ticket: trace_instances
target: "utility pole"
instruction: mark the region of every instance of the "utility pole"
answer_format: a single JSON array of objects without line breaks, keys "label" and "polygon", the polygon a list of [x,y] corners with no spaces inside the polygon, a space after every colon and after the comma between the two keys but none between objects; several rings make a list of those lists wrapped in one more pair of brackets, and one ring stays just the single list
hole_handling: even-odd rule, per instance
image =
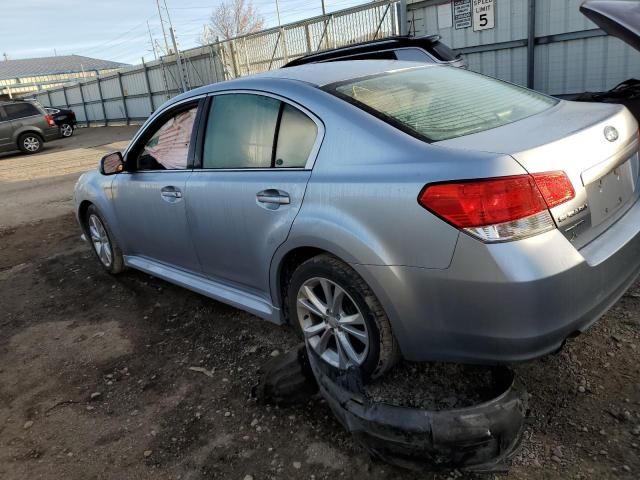
[{"label": "utility pole", "polygon": [[149,32],[150,41],[154,56],[154,58],[156,61],[158,57],[157,55],[155,46],[152,34],[150,28],[149,22],[147,20],[148,34]]},{"label": "utility pole", "polygon": [[188,90],[186,82],[186,74],[182,60],[181,54],[177,46],[176,38],[174,32],[173,27],[170,26],[170,32],[174,48],[176,55],[176,60],[177,64],[180,74],[180,81],[183,93]]},{"label": "utility pole", "polygon": [[325,0],[321,0],[322,8],[322,14],[323,16],[326,15]]},{"label": "utility pole", "polygon": [[280,13],[279,4],[278,0],[275,0],[277,16],[278,21],[278,25],[279,27],[281,26],[281,22]]},{"label": "utility pole", "polygon": [[[165,51],[168,56],[170,52],[170,51],[167,37],[164,25],[164,21],[162,15],[159,0],[155,0],[158,11],[161,26],[164,39],[165,47]],[[165,9],[166,7],[166,1],[165,3]]]}]

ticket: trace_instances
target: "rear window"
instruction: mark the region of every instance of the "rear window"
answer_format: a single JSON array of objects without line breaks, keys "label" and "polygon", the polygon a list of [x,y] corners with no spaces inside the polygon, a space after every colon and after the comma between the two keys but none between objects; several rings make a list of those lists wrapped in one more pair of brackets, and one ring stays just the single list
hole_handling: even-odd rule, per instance
[{"label": "rear window", "polygon": [[557,100],[527,89],[462,69],[451,67],[428,67],[391,72],[367,78],[351,80],[325,87],[331,92],[413,135],[428,141],[439,141],[458,137],[502,126],[542,112],[556,104]]}]

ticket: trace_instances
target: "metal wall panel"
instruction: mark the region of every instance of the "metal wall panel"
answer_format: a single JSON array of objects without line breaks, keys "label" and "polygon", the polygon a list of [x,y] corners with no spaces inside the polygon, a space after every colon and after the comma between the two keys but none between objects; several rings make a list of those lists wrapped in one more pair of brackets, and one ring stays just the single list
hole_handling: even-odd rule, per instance
[{"label": "metal wall panel", "polygon": [[66,102],[64,97],[64,93],[62,89],[53,91],[50,92],[52,107],[53,105],[58,106],[65,106]]},{"label": "metal wall panel", "polygon": [[125,96],[134,95],[145,94],[147,93],[147,89],[145,77],[143,71],[137,71],[139,72],[128,73],[124,73],[121,78],[124,92]]},{"label": "metal wall panel", "polygon": [[121,97],[121,94],[119,82],[117,76],[113,76],[109,77],[101,78],[100,82],[100,86],[102,91],[102,95],[103,99],[108,99]]},{"label": "metal wall panel", "polygon": [[[555,95],[607,90],[628,78],[640,76],[640,53],[614,37],[600,36],[588,38],[558,41],[536,45],[534,49],[534,89]],[[494,29],[476,32],[469,28],[458,30],[452,28],[439,28],[437,20],[437,4],[449,3],[441,0],[411,2],[408,7],[408,22],[417,35],[439,34],[444,42],[454,49],[518,40],[526,42],[528,34],[528,0],[494,0],[496,13]],[[535,34],[537,38],[598,29],[595,25],[579,12],[580,0],[535,0]],[[469,66],[472,70],[523,85],[527,84],[527,48],[516,47],[488,52],[466,54]]]},{"label": "metal wall panel", "polygon": [[137,97],[135,98],[127,98],[126,100],[127,110],[130,118],[134,118],[143,119],[148,117],[152,113],[153,109],[150,104],[150,99],[147,97]]},{"label": "metal wall panel", "polygon": [[75,85],[77,86],[71,86],[66,89],[67,97],[68,100],[70,105],[77,104],[81,104],[82,102],[82,98],[81,98],[79,86]]},{"label": "metal wall panel", "polygon": [[121,100],[110,100],[104,102],[104,106],[106,114],[108,120],[118,120],[125,119],[126,117],[124,110],[123,104]]}]

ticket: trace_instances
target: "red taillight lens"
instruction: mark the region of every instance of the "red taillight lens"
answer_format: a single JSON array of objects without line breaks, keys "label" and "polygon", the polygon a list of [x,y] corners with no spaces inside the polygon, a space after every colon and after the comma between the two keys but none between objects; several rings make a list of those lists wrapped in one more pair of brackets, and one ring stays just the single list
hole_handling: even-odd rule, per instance
[{"label": "red taillight lens", "polygon": [[549,172],[533,175],[522,175],[427,185],[419,196],[419,203],[425,208],[456,227],[464,230],[486,241],[502,241],[519,238],[550,230],[554,225],[548,209],[570,200],[575,194],[571,183],[564,172]]},{"label": "red taillight lens", "polygon": [[47,122],[49,126],[55,126],[55,123],[52,116],[50,115],[45,115],[45,119]]},{"label": "red taillight lens", "polygon": [[545,200],[548,208],[552,208],[568,201],[575,197],[575,191],[569,179],[564,172],[560,171],[555,172],[535,173],[531,175]]}]

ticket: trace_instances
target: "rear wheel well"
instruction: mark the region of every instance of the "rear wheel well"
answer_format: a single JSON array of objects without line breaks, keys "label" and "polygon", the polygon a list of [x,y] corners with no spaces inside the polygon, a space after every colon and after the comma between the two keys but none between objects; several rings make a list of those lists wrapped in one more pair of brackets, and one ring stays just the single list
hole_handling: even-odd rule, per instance
[{"label": "rear wheel well", "polygon": [[280,304],[286,320],[288,323],[290,320],[286,299],[290,277],[299,265],[311,258],[323,254],[328,254],[332,255],[331,252],[318,248],[312,247],[300,247],[289,251],[281,261],[278,276],[278,292]]}]

